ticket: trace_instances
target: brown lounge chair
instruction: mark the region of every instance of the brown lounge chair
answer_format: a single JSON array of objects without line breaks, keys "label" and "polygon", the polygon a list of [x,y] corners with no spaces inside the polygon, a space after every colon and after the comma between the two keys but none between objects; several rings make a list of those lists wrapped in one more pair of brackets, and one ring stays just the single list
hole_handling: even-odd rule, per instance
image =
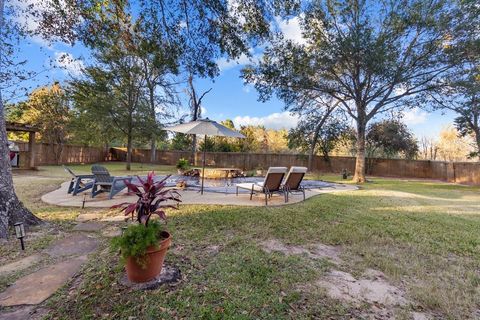
[{"label": "brown lounge chair", "polygon": [[287,200],[285,194],[284,189],[282,186],[282,182],[284,177],[287,172],[287,167],[270,167],[265,177],[263,182],[255,183],[241,183],[236,185],[236,195],[238,196],[239,189],[245,189],[250,191],[250,200],[252,200],[253,194],[257,192],[265,194],[265,204],[268,205],[268,200],[275,193],[283,194],[285,198],[285,202]]},{"label": "brown lounge chair", "polygon": [[308,169],[305,167],[298,167],[292,166],[289,171],[283,184],[282,188],[284,189],[286,200],[288,203],[290,193],[292,194],[299,193],[303,194],[303,200],[305,200],[305,190],[301,184],[306,173]]}]

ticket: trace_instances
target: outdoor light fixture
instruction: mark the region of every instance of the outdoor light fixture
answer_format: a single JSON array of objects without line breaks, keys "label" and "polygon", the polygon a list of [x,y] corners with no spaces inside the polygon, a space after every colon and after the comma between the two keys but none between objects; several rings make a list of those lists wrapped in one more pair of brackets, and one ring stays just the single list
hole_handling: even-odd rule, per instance
[{"label": "outdoor light fixture", "polygon": [[20,239],[21,245],[22,250],[25,250],[24,242],[23,238],[25,237],[25,233],[24,224],[21,222],[19,222],[14,224],[15,232],[17,240],[18,239]]}]

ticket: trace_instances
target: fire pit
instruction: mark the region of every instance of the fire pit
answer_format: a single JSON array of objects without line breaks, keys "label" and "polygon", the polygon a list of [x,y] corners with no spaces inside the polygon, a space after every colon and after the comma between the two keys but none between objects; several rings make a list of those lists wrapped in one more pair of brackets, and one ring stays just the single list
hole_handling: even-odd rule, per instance
[{"label": "fire pit", "polygon": [[[208,179],[225,179],[245,176],[242,170],[237,168],[205,168],[205,178]],[[200,171],[200,177],[202,177],[202,171]]]}]

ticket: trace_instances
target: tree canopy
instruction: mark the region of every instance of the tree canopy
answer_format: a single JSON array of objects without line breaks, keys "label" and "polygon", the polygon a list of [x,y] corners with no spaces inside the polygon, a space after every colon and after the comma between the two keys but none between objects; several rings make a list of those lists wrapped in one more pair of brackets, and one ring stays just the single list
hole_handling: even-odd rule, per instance
[{"label": "tree canopy", "polygon": [[367,123],[380,113],[416,105],[429,99],[428,92],[442,86],[441,77],[453,67],[453,58],[445,54],[445,43],[452,28],[451,15],[456,13],[448,1],[441,0],[429,1],[415,0],[393,1],[344,0],[342,1],[314,1],[304,5],[297,16],[301,22],[303,40],[299,42],[286,39],[281,33],[275,36],[265,50],[264,58],[257,64],[246,68],[243,74],[246,81],[254,84],[263,100],[275,94],[286,102],[287,106],[299,100],[306,92],[321,96],[327,96],[340,102],[340,105],[356,123],[357,144],[357,157],[354,181],[365,182],[365,140]]}]

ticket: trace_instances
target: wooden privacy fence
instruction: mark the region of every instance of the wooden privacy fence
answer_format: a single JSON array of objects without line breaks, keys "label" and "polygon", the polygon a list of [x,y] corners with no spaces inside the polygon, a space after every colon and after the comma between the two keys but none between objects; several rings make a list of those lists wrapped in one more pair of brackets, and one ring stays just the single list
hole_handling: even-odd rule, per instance
[{"label": "wooden privacy fence", "polygon": [[[459,162],[455,163],[438,161],[391,159],[369,159],[369,175],[387,177],[431,179],[467,184],[480,185],[480,162]],[[126,161],[126,150],[122,148],[111,148],[108,153],[102,148],[65,145],[60,153],[58,146],[44,143],[37,143],[34,148],[35,156],[35,165],[76,164],[81,163],[93,163],[111,160],[116,161]],[[299,154],[246,153],[206,152],[206,161],[208,166],[239,168],[245,170],[260,169],[266,169],[271,166],[308,166],[308,156]],[[330,161],[326,161],[324,157],[314,156],[312,167],[313,171],[327,172],[339,174],[345,169],[352,174],[355,167],[355,157],[330,157]],[[201,166],[202,153],[198,152],[194,155],[189,151],[165,151],[157,150],[154,164],[175,165],[180,158],[187,158],[194,166]],[[132,155],[132,162],[150,163],[150,150],[142,149],[134,149]],[[29,161],[28,142],[16,142],[20,150],[20,167],[28,167]]]},{"label": "wooden privacy fence", "polygon": [[[60,149],[58,145],[43,143],[36,143],[34,147],[35,159],[35,166],[44,165],[69,164],[92,163],[105,161],[106,157],[106,153],[103,148],[81,146],[65,145]],[[30,155],[27,142],[15,142],[19,148],[20,162],[20,167],[23,168],[29,167],[29,161]]]},{"label": "wooden privacy fence", "polygon": [[[454,163],[438,161],[393,159],[368,159],[369,165],[368,174],[372,176],[429,179],[440,180],[459,183],[480,185],[480,163],[475,162],[459,163]],[[297,154],[248,153],[206,152],[206,161],[208,166],[239,168],[245,170],[249,170],[261,168],[266,169],[271,166],[308,166],[308,156]],[[330,161],[326,161],[324,157],[314,156],[313,171],[336,173],[340,174],[345,169],[352,174],[355,167],[355,157],[330,157]],[[202,152],[198,152],[194,155],[189,151],[159,151],[156,154],[155,164],[175,165],[179,158],[186,158],[195,166],[201,166]],[[142,149],[134,149],[132,155],[132,162],[150,163],[150,150]],[[126,161],[126,150],[113,148],[109,154],[112,160]]]}]

